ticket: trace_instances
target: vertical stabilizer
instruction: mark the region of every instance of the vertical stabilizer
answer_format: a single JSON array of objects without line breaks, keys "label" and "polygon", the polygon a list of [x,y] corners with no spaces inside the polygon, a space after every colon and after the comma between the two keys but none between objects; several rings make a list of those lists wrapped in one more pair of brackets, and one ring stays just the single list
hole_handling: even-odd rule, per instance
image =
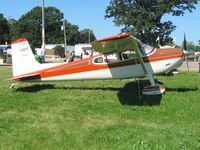
[{"label": "vertical stabilizer", "polygon": [[33,53],[28,42],[26,38],[22,38],[17,40],[13,42],[12,43],[12,57],[13,71],[13,75],[14,77],[17,76],[29,73],[35,71],[39,68],[40,64],[35,60]]}]

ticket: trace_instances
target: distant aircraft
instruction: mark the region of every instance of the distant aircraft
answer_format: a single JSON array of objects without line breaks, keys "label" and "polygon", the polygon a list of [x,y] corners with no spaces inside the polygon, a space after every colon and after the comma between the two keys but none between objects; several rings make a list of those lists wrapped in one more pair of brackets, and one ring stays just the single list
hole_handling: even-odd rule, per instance
[{"label": "distant aircraft", "polygon": [[12,43],[13,80],[24,82],[56,81],[63,80],[90,80],[113,79],[121,79],[128,78],[143,77],[147,76],[150,82],[149,86],[145,87],[141,92],[145,95],[157,95],[161,94],[165,91],[165,87],[158,83],[156,83],[153,77],[154,75],[159,74],[167,73],[176,68],[182,65],[184,53],[182,48],[174,48],[170,47],[157,49],[149,45],[143,43],[134,37],[128,34],[121,34],[114,36],[95,41],[92,44],[93,50],[102,54],[100,54],[84,59],[66,63],[47,63],[41,64],[36,61],[33,54],[28,42],[27,39],[23,38],[17,40]]}]

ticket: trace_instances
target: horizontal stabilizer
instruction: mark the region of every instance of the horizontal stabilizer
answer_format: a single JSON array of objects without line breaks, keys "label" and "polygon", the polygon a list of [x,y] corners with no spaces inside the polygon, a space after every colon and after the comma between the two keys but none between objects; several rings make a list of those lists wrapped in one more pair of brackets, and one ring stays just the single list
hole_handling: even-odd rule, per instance
[{"label": "horizontal stabilizer", "polygon": [[29,75],[20,76],[12,78],[13,80],[22,81],[27,81],[36,80],[40,80],[41,79],[40,74],[27,74]]},{"label": "horizontal stabilizer", "polygon": [[118,35],[102,39],[95,41],[92,43],[92,47],[94,50],[94,51],[102,53],[109,53],[116,52],[131,51],[135,51],[133,50],[138,49],[138,44],[137,40],[134,39],[134,38],[127,34],[122,34]]}]

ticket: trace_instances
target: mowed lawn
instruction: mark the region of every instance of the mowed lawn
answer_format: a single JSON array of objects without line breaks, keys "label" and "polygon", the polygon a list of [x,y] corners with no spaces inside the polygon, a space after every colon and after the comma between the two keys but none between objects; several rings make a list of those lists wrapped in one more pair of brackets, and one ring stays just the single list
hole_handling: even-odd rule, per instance
[{"label": "mowed lawn", "polygon": [[[200,149],[200,74],[195,72],[191,73],[185,72],[175,76],[157,76],[156,79],[165,83],[167,90],[163,96],[138,96],[137,82],[133,79],[119,80],[93,81],[74,81],[39,83],[27,83],[18,85],[16,89],[12,90],[8,88],[13,81],[6,80],[12,76],[11,67],[0,67],[0,149],[12,150],[25,149],[32,150],[43,149],[90,150],[127,150],[142,149],[140,150],[150,149],[154,150],[159,149],[163,150],[180,149]],[[139,85],[143,85],[145,81],[141,80]]]}]

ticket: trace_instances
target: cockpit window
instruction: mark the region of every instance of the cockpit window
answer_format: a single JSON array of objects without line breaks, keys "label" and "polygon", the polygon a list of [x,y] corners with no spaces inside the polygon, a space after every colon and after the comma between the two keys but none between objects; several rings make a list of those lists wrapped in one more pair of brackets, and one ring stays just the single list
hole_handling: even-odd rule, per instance
[{"label": "cockpit window", "polygon": [[121,60],[129,60],[137,58],[136,57],[135,51],[127,51],[125,52],[121,52]]},{"label": "cockpit window", "polygon": [[127,61],[132,60],[137,58],[135,51],[126,51],[122,52],[114,53],[111,54],[107,54],[94,58],[93,63],[96,64],[104,64],[117,63],[123,61]]},{"label": "cockpit window", "polygon": [[112,63],[120,61],[120,59],[118,53],[113,53],[115,54],[109,54],[105,55],[106,59],[105,57],[105,62],[108,63]]},{"label": "cockpit window", "polygon": [[99,57],[94,59],[94,63],[99,63],[97,64],[102,63],[103,63],[103,57]]}]

